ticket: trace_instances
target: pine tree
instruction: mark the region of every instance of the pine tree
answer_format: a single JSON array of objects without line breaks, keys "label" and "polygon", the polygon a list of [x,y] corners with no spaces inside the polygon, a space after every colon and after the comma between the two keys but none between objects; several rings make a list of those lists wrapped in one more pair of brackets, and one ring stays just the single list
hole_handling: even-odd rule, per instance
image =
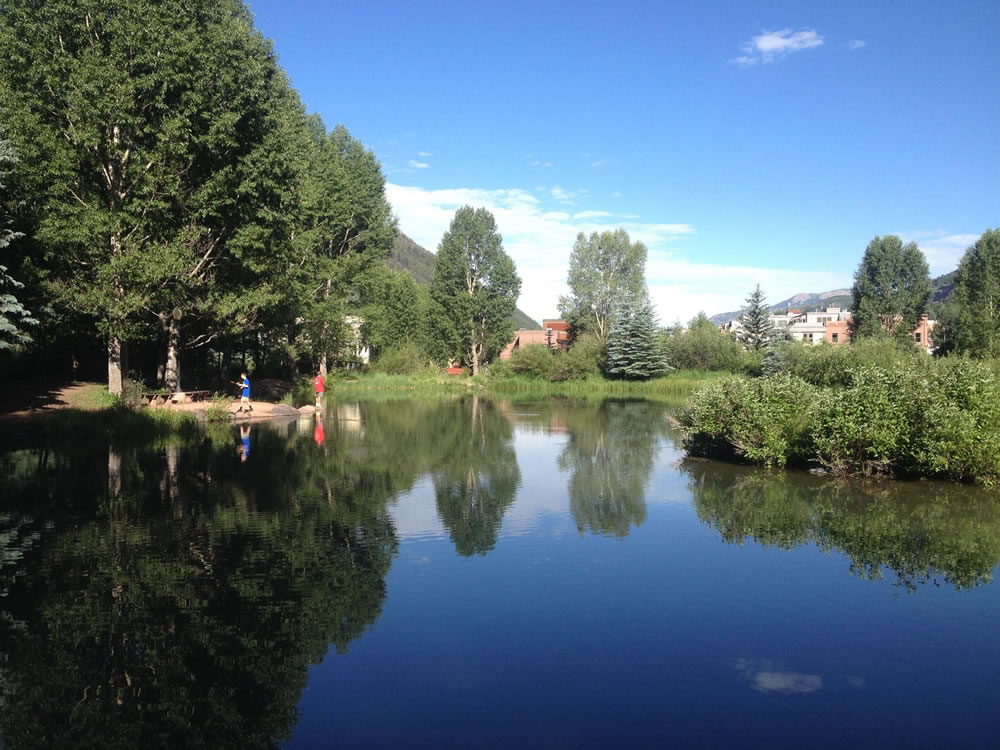
[{"label": "pine tree", "polygon": [[653,307],[646,292],[639,295],[623,294],[615,302],[611,324],[608,332],[606,370],[607,375],[614,378],[638,380],[646,380],[664,372],[667,368],[660,344],[657,339]]},{"label": "pine tree", "polygon": [[766,302],[766,298],[758,283],[754,290],[746,300],[747,304],[739,318],[740,329],[737,335],[739,340],[750,351],[759,351],[769,348],[775,337],[774,325],[770,319],[770,310]]}]

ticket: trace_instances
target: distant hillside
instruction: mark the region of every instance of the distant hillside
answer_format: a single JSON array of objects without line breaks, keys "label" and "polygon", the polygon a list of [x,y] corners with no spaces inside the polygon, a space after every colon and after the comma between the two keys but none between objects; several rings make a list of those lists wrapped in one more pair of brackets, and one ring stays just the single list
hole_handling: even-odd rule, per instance
[{"label": "distant hillside", "polygon": [[[387,264],[392,268],[409,272],[418,283],[426,286],[430,284],[433,278],[436,261],[436,255],[416,243],[403,233],[399,231]],[[541,325],[518,308],[512,316],[516,330],[541,330]]]},{"label": "distant hillside", "polygon": [[[771,312],[782,312],[789,309],[797,309],[804,312],[833,307],[849,308],[853,302],[851,289],[838,289],[816,294],[812,293],[800,293],[770,306]],[[939,303],[945,301],[952,292],[957,271],[932,279],[933,292],[930,303]],[[717,314],[710,317],[711,321],[719,325],[738,318],[742,311],[737,311]]]}]

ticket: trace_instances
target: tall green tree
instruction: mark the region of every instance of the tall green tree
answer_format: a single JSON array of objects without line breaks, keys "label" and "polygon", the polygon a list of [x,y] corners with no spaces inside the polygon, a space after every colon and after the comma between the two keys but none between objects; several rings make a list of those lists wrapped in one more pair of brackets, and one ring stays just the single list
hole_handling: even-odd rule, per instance
[{"label": "tall green tree", "polygon": [[481,366],[497,355],[513,336],[512,316],[520,290],[521,283],[512,260],[503,250],[502,241],[492,214],[484,208],[474,209],[469,205],[458,209],[440,244],[431,291],[435,309],[434,323],[438,336],[449,356],[460,356],[476,376]]},{"label": "tall green tree", "polygon": [[269,45],[253,28],[249,11],[239,0],[210,0],[194,5],[177,0],[155,3],[144,0],[53,0],[42,7],[29,0],[13,0],[0,7],[0,108],[10,115],[10,134],[23,159],[17,182],[33,199],[41,261],[50,271],[49,291],[62,307],[92,316],[107,341],[109,390],[119,393],[127,366],[127,344],[159,318],[175,343],[180,323],[192,311],[234,327],[250,325],[261,306],[274,303],[272,282],[287,263],[277,257],[288,231],[283,209],[289,183],[280,123],[289,88]]},{"label": "tall green tree", "polygon": [[397,230],[384,190],[384,179],[378,159],[340,124],[328,133],[320,118],[313,116],[309,125],[313,139],[310,162],[305,180],[302,210],[301,232],[296,241],[306,262],[300,267],[305,276],[303,319],[314,356],[325,374],[328,359],[341,345],[342,318],[345,312],[357,311],[367,303],[361,283],[371,269],[389,256]]},{"label": "tall green tree", "polygon": [[942,354],[953,352],[969,354],[978,357],[1000,357],[1000,229],[988,229],[964,254],[959,266],[952,298],[941,315],[934,332],[936,351]]},{"label": "tall green tree", "polygon": [[[37,320],[32,315],[18,299],[14,292],[25,286],[9,274],[7,266],[0,264],[0,350],[20,348],[30,342],[31,338],[26,329],[37,324]],[[0,197],[4,188],[3,179],[9,167],[16,160],[10,142],[0,137]],[[12,241],[23,235],[11,229],[11,220],[4,215],[2,203],[0,203],[0,252],[8,247]]]},{"label": "tall green tree", "polygon": [[567,281],[570,291],[569,295],[560,297],[558,305],[561,314],[577,331],[594,333],[603,341],[607,337],[613,315],[614,301],[625,293],[641,295],[645,288],[645,265],[647,250],[642,242],[631,243],[627,232],[620,228],[612,232],[592,233],[589,238],[579,232],[571,254]]},{"label": "tall green tree", "polygon": [[770,318],[770,310],[766,302],[766,298],[758,283],[754,290],[746,300],[746,306],[739,317],[740,327],[737,337],[749,351],[757,352],[768,348],[772,343],[775,337],[774,326]]},{"label": "tall green tree", "polygon": [[643,294],[637,296],[630,293],[623,294],[616,302],[610,328],[608,333],[605,370],[609,377],[638,380],[645,380],[664,372],[667,368],[662,348],[658,340],[652,303],[643,289]]},{"label": "tall green tree", "polygon": [[888,235],[883,237],[875,237],[868,245],[855,276],[850,329],[852,340],[865,337],[889,336],[899,339],[908,338],[926,310],[932,291],[926,259],[915,243],[903,244],[898,236]]}]

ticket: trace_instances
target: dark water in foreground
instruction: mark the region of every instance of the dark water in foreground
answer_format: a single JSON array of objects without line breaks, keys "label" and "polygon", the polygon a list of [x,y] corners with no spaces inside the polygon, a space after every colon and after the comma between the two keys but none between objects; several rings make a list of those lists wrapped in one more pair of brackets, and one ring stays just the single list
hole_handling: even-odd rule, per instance
[{"label": "dark water in foreground", "polygon": [[0,729],[4,747],[486,747],[733,746],[991,747],[1000,741],[995,681],[1000,673],[1000,596],[991,579],[1000,558],[1000,498],[996,492],[927,483],[858,483],[681,460],[663,405],[622,401],[512,403],[471,398],[447,401],[389,401],[332,405],[325,419],[184,434],[112,442],[85,419],[52,433],[44,446],[24,443],[0,459]]}]

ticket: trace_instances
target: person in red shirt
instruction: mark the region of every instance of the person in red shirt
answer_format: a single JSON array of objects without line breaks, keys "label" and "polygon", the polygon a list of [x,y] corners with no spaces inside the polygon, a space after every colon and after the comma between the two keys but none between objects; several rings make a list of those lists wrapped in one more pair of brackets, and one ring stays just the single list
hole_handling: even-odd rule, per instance
[{"label": "person in red shirt", "polygon": [[314,386],[316,402],[316,409],[323,408],[323,404],[325,392],[325,381],[321,372],[318,372],[314,379]]}]

